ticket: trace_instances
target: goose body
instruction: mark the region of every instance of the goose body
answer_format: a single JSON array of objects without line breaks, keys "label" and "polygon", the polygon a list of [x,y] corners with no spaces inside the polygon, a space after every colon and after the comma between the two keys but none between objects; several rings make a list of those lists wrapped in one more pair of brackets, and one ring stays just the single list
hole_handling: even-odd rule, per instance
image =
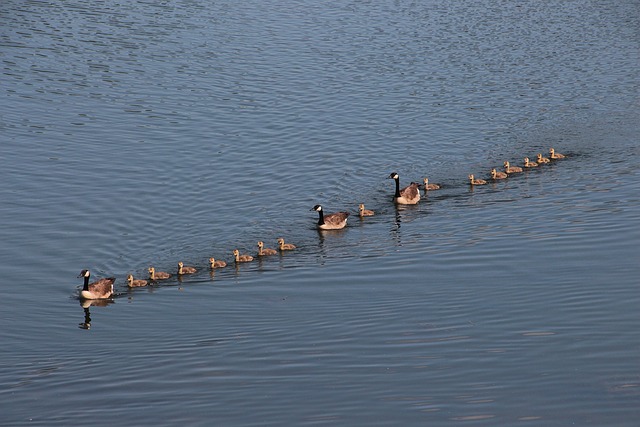
[{"label": "goose body", "polygon": [[368,216],[372,216],[376,213],[374,211],[366,209],[364,204],[359,204],[359,216],[362,217]]},{"label": "goose body", "polygon": [[429,180],[426,176],[423,180],[424,186],[424,190],[426,191],[430,191],[437,190],[441,188],[439,184],[431,184],[430,185]]},{"label": "goose body", "polygon": [[195,273],[197,271],[196,268],[189,266],[184,266],[183,262],[181,260],[178,264],[178,270],[177,275],[191,274]]},{"label": "goose body", "polygon": [[84,281],[83,288],[80,292],[80,298],[85,300],[102,299],[110,298],[114,294],[113,283],[115,282],[115,278],[103,278],[89,284],[90,270],[82,270],[78,277],[83,277]]},{"label": "goose body", "polygon": [[471,175],[468,175],[469,181],[469,183],[471,186],[476,185],[483,185],[487,183],[485,180],[481,179],[475,179],[473,174],[469,174]]},{"label": "goose body", "polygon": [[393,199],[394,203],[399,204],[417,204],[420,199],[419,184],[414,182],[402,189],[400,189],[399,176],[397,172],[392,172],[388,178],[390,179],[394,179],[395,183],[395,193]]},{"label": "goose body", "polygon": [[504,172],[500,171],[497,171],[494,167],[491,171],[491,177],[493,180],[504,179],[508,177],[508,174]]},{"label": "goose body", "polygon": [[245,262],[249,262],[253,260],[253,256],[244,254],[242,255],[240,254],[238,248],[233,251],[235,262],[238,263]]},{"label": "goose body", "polygon": [[508,174],[523,172],[523,170],[521,167],[515,166],[510,166],[510,162],[506,161],[504,163],[505,172]]},{"label": "goose body", "polygon": [[147,285],[148,281],[147,280],[139,279],[134,279],[133,275],[129,274],[127,277],[128,285],[128,287],[142,287]]},{"label": "goose body", "polygon": [[538,153],[537,156],[536,162],[539,164],[545,163],[549,163],[550,161],[550,159],[542,156],[542,153]]},{"label": "goose body", "polygon": [[159,280],[163,280],[167,279],[172,276],[169,273],[160,271],[156,271],[154,267],[150,266],[148,269],[149,275],[149,279],[153,281]]},{"label": "goose body", "polygon": [[289,243],[285,243],[285,240],[282,238],[278,238],[277,243],[278,241],[278,247],[280,251],[291,250],[297,249],[295,248],[297,247],[293,244]]},{"label": "goose body", "polygon": [[315,205],[311,210],[317,211],[319,216],[317,227],[318,229],[327,230],[332,230],[341,229],[346,226],[348,217],[351,214],[348,212],[338,212],[324,215],[323,209],[321,205]]},{"label": "goose body", "polygon": [[227,267],[227,263],[223,260],[215,260],[215,258],[211,257],[210,259],[209,257],[210,267],[211,269]]},{"label": "goose body", "polygon": [[530,161],[528,157],[525,157],[524,160],[524,167],[526,168],[530,168],[537,167],[538,165],[538,163]]},{"label": "goose body", "polygon": [[553,159],[561,159],[565,158],[565,155],[555,152],[554,148],[550,148],[549,153],[550,151],[550,158]]},{"label": "goose body", "polygon": [[258,249],[258,256],[264,256],[273,255],[277,254],[277,250],[269,248],[264,248],[264,244],[261,240],[257,243]]}]

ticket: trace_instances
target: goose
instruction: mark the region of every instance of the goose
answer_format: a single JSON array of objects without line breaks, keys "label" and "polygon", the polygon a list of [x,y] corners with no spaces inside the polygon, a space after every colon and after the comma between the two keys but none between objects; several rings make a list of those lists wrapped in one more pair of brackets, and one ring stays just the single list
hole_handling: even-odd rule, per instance
[{"label": "goose", "polygon": [[297,247],[293,244],[289,243],[285,243],[284,239],[282,238],[278,238],[277,241],[279,246],[279,250],[281,251],[297,249],[295,248]]},{"label": "goose", "polygon": [[419,184],[414,182],[410,183],[406,188],[400,189],[399,176],[397,172],[393,172],[389,175],[388,179],[395,179],[395,193],[393,199],[394,203],[399,204],[417,204],[420,199]]},{"label": "goose", "polygon": [[542,156],[542,153],[538,153],[537,156],[536,162],[539,164],[545,163],[549,163],[550,161],[550,159]]},{"label": "goose", "polygon": [[227,263],[223,260],[215,260],[215,258],[211,257],[209,259],[210,264],[210,268],[213,269],[218,268],[222,268],[227,266]]},{"label": "goose", "polygon": [[436,184],[429,184],[429,180],[426,176],[423,180],[424,186],[424,190],[426,191],[433,190],[437,190],[441,188],[440,185]]},{"label": "goose", "polygon": [[504,179],[508,177],[508,174],[504,172],[500,171],[497,171],[494,167],[491,171],[491,177],[493,180]]},{"label": "goose", "polygon": [[341,229],[346,226],[348,217],[351,214],[348,212],[338,212],[330,214],[324,215],[322,205],[315,205],[311,210],[318,212],[319,217],[317,225],[317,229],[328,230],[332,230]]},{"label": "goose", "polygon": [[81,271],[77,278],[82,277],[84,278],[83,288],[80,293],[80,298],[88,300],[99,299],[106,299],[111,297],[114,292],[113,284],[115,281],[114,277],[100,279],[92,283],[89,283],[90,271],[85,269]]},{"label": "goose", "polygon": [[149,275],[149,279],[153,281],[159,280],[163,280],[167,279],[172,276],[169,273],[160,271],[156,271],[154,267],[150,266],[148,269]]},{"label": "goose", "polygon": [[239,251],[238,249],[234,249],[233,254],[235,258],[235,262],[237,263],[244,262],[249,262],[253,260],[253,257],[250,255],[240,255]]},{"label": "goose", "polygon": [[481,179],[474,179],[474,175],[473,174],[469,174],[471,175],[468,175],[469,181],[469,183],[471,186],[476,185],[483,185],[487,183],[485,180]]},{"label": "goose", "polygon": [[523,172],[523,169],[521,167],[515,166],[510,166],[509,162],[505,160],[504,164],[505,172],[508,174],[514,173]]},{"label": "goose", "polygon": [[359,216],[362,217],[368,216],[372,216],[376,213],[374,211],[366,209],[364,204],[359,204]]},{"label": "goose", "polygon": [[550,151],[550,156],[548,156],[552,159],[561,159],[565,158],[565,155],[558,153],[555,152],[554,148],[550,148],[549,153]]},{"label": "goose", "polygon": [[264,244],[261,240],[257,243],[258,249],[258,256],[265,256],[278,254],[277,253],[276,249],[264,248]]},{"label": "goose", "polygon": [[188,266],[184,266],[183,262],[181,260],[178,264],[178,270],[177,274],[179,275],[188,274],[192,274],[196,272],[196,268]]},{"label": "goose", "polygon": [[524,167],[526,168],[530,168],[537,167],[538,165],[538,163],[530,161],[528,157],[525,157],[524,160]]},{"label": "goose", "polygon": [[149,283],[148,282],[147,280],[139,279],[134,279],[133,275],[132,274],[128,274],[127,279],[129,288],[130,287],[140,287],[145,286]]}]

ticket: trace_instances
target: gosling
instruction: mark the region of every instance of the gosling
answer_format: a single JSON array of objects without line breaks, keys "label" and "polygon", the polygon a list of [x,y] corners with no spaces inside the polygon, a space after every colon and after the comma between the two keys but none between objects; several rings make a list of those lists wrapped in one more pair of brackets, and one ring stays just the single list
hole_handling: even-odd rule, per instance
[{"label": "gosling", "polygon": [[398,172],[393,172],[389,175],[388,179],[394,179],[395,183],[395,193],[393,199],[394,203],[399,204],[417,204],[420,199],[419,184],[413,182],[409,185],[400,190],[399,177]]},{"label": "gosling", "polygon": [[264,244],[261,240],[257,243],[258,249],[258,256],[266,256],[278,254],[277,253],[276,249],[264,248]]},{"label": "gosling", "polygon": [[550,162],[550,159],[542,156],[542,153],[538,153],[537,156],[536,162],[539,164],[548,163]]},{"label": "gosling", "polygon": [[295,248],[297,247],[293,244],[289,243],[285,243],[285,240],[282,238],[278,238],[277,241],[279,246],[278,246],[280,251],[291,250],[297,249]]},{"label": "gosling", "polygon": [[565,155],[555,152],[554,148],[550,148],[549,153],[550,151],[550,156],[548,156],[552,159],[561,159],[565,158]]},{"label": "gosling", "polygon": [[482,185],[487,184],[486,180],[480,179],[474,179],[474,175],[473,174],[469,174],[468,176],[469,180],[469,184],[472,186],[477,185]]},{"label": "gosling", "polygon": [[253,260],[253,256],[249,255],[240,255],[238,248],[237,250],[236,248],[233,252],[235,258],[235,262],[238,263],[245,262],[249,262]]},{"label": "gosling", "polygon": [[196,268],[188,266],[184,266],[183,262],[181,260],[178,264],[178,270],[177,275],[191,274],[195,273],[197,271]]},{"label": "gosling", "polygon": [[491,171],[491,177],[493,180],[504,179],[508,177],[508,174],[504,172],[500,171],[497,171],[494,167]]},{"label": "gosling", "polygon": [[80,298],[85,300],[104,299],[110,298],[114,292],[113,284],[116,279],[112,277],[108,278],[103,278],[89,284],[90,270],[82,270],[78,276],[84,278],[83,288],[80,293]]},{"label": "gosling", "polygon": [[523,172],[523,170],[521,167],[515,166],[510,166],[510,162],[506,161],[504,163],[505,172],[508,174]]},{"label": "gosling", "polygon": [[524,167],[526,168],[530,168],[537,167],[538,165],[538,163],[530,161],[528,157],[525,157],[524,160]]},{"label": "gosling", "polygon": [[151,265],[148,269],[149,275],[149,279],[153,281],[160,280],[164,280],[169,278],[172,276],[169,273],[160,271],[155,271],[155,268]]},{"label": "gosling", "polygon": [[424,191],[428,191],[437,190],[441,188],[439,184],[431,184],[430,185],[429,180],[426,176],[423,180],[424,186]]},{"label": "gosling", "polygon": [[139,279],[134,279],[134,278],[132,274],[128,274],[127,279],[128,283],[128,287],[132,288],[133,287],[142,287],[147,285],[148,281],[147,280]]},{"label": "gosling", "polygon": [[209,259],[210,264],[210,268],[213,269],[218,268],[222,268],[227,266],[227,263],[223,260],[215,260],[215,258],[211,257]]},{"label": "gosling", "polygon": [[317,228],[323,230],[332,230],[343,229],[347,224],[347,220],[350,213],[348,212],[338,212],[324,215],[323,209],[321,205],[316,205],[310,210],[318,212],[319,217],[317,225]]},{"label": "gosling", "polygon": [[359,204],[359,215],[361,218],[367,216],[372,216],[376,213],[374,211],[366,209],[364,204]]}]

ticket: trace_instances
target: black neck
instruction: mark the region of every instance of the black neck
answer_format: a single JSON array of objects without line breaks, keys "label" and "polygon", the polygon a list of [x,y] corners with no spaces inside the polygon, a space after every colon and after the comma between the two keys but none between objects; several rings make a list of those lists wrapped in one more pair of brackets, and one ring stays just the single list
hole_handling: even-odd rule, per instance
[{"label": "black neck", "polygon": [[326,222],[324,222],[324,218],[323,211],[321,210],[318,211],[319,216],[318,225],[322,225]]},{"label": "black neck", "polygon": [[395,178],[395,188],[396,186],[395,194],[395,198],[400,197],[400,189],[399,178]]},{"label": "black neck", "polygon": [[83,290],[88,290],[89,280],[89,276],[84,276],[84,281]]}]

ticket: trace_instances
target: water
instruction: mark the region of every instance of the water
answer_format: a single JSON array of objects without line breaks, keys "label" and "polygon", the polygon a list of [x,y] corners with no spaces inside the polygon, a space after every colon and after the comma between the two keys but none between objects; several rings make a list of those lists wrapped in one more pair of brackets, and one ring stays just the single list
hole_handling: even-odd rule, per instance
[{"label": "water", "polygon": [[[0,424],[5,425],[426,425],[635,425],[640,414],[638,243],[640,236],[638,168],[640,8],[636,1],[508,2],[442,1],[414,2],[128,2],[4,2],[1,10],[0,223],[1,297]],[[516,164],[552,146],[569,158],[472,191],[465,183],[468,172],[483,177],[506,159]],[[233,248],[255,254],[257,239],[272,247],[281,235],[299,247],[294,252],[210,274],[205,263],[210,256],[230,261]],[[119,295],[112,302],[83,308],[77,301],[78,272],[88,267],[95,277],[116,276]],[[414,207],[396,210],[390,201],[394,183],[384,178],[397,169],[404,184],[426,176],[444,186]],[[316,202],[331,210],[356,209],[359,202],[378,213],[362,221],[354,216],[345,231],[320,234],[314,228]],[[124,284],[127,272],[142,277],[149,265],[173,272],[179,259],[200,269],[195,275],[129,291]]]}]

